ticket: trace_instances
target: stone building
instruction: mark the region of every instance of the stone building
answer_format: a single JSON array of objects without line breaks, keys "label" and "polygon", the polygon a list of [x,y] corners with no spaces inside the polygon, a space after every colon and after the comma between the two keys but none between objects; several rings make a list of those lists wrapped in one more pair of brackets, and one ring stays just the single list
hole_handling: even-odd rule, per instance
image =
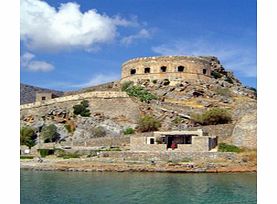
[{"label": "stone building", "polygon": [[36,102],[41,102],[51,99],[56,98],[59,97],[51,92],[36,92]]},{"label": "stone building", "polygon": [[193,81],[198,79],[207,81],[211,78],[212,62],[213,58],[207,57],[200,57],[178,56],[160,56],[158,57],[151,57],[135,58],[123,63],[122,67],[121,82],[130,81],[138,82],[138,81],[147,79],[150,80],[158,80],[167,79],[170,81],[176,81],[180,80]]},{"label": "stone building", "polygon": [[202,152],[215,151],[217,144],[217,136],[207,136],[203,135],[203,131],[200,129],[195,131],[179,131],[159,132],[155,132],[151,135],[144,135],[132,136],[130,140],[130,145],[131,151],[166,151],[189,152]]}]

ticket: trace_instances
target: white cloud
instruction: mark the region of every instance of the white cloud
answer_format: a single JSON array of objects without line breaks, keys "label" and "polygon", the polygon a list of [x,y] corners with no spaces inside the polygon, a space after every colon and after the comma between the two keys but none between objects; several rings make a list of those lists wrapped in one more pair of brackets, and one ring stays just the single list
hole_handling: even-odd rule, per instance
[{"label": "white cloud", "polygon": [[151,48],[154,52],[163,55],[181,55],[204,56],[217,56],[225,68],[229,69],[238,73],[246,77],[256,77],[256,57],[257,57],[255,48],[251,49],[248,47],[242,45],[230,44],[221,44],[220,42],[200,40],[190,40],[189,42],[185,41],[176,41],[170,44],[165,44]]},{"label": "white cloud", "polygon": [[120,75],[116,74],[98,74],[94,76],[87,82],[78,84],[72,84],[71,87],[81,88],[88,87],[101,84],[114,81],[120,79]]},{"label": "white cloud", "polygon": [[138,33],[133,35],[127,36],[123,38],[122,38],[121,42],[126,45],[128,45],[132,43],[136,40],[146,38],[150,38],[151,34],[149,33],[151,32],[145,29],[141,29]]},{"label": "white cloud", "polygon": [[21,38],[26,44],[28,48],[33,50],[40,49],[38,50],[58,51],[64,49],[80,48],[85,49],[92,49],[92,47],[100,43],[104,43],[112,41],[117,35],[117,27],[120,26],[126,27],[127,26],[136,26],[136,22],[129,21],[117,16],[112,18],[106,15],[101,15],[95,9],[89,10],[83,13],[80,10],[80,4],[70,2],[59,5],[61,6],[57,9],[43,1],[37,0],[21,0],[21,10],[20,23],[21,29],[20,34]]},{"label": "white cloud", "polygon": [[21,56],[21,65],[23,69],[30,71],[36,72],[40,71],[45,72],[51,71],[55,68],[54,67],[53,65],[48,63],[44,61],[33,60],[35,57],[35,55],[31,53],[27,52]]}]

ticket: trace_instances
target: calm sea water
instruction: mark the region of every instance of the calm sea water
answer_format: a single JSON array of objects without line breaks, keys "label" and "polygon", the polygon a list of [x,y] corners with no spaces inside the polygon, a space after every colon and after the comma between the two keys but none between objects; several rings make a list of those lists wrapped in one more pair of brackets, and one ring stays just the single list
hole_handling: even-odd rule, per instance
[{"label": "calm sea water", "polygon": [[212,204],[251,204],[256,203],[256,174],[252,173],[234,174],[188,174],[154,173],[127,173],[91,172],[53,172],[33,171],[21,170],[21,204],[33,204],[31,203],[42,204],[46,203],[53,204],[137,204],[143,203],[148,204]]}]

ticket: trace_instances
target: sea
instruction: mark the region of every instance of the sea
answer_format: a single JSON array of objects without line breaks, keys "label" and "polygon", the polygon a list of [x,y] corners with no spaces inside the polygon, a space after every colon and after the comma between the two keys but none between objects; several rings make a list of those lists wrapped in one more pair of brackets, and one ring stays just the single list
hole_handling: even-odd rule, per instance
[{"label": "sea", "polygon": [[256,173],[160,173],[122,172],[118,173],[114,172],[70,172],[48,171],[43,171],[21,170],[20,187],[20,204],[118,204],[255,204],[257,201],[257,177]]}]

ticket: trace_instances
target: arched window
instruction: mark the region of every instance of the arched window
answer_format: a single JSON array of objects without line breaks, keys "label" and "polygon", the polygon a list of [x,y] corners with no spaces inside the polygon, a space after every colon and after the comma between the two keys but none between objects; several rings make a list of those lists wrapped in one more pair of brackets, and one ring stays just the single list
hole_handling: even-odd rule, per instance
[{"label": "arched window", "polygon": [[184,72],[184,68],[185,70],[184,66],[178,66],[177,69],[178,72]]},{"label": "arched window", "polygon": [[148,67],[144,69],[144,73],[150,73],[150,68]]},{"label": "arched window", "polygon": [[166,72],[167,68],[166,66],[161,66],[160,70],[161,68],[161,72]]},{"label": "arched window", "polygon": [[136,74],[136,69],[131,69],[130,72],[131,76],[132,75]]},{"label": "arched window", "polygon": [[203,69],[203,73],[204,75],[208,72],[207,71],[206,69]]}]

